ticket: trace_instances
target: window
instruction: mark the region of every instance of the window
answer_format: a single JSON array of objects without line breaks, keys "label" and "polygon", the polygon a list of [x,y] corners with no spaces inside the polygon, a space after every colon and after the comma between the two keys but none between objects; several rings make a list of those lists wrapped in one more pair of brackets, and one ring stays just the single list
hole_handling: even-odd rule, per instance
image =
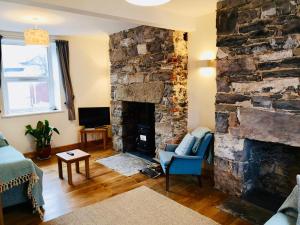
[{"label": "window", "polygon": [[58,66],[55,47],[54,43],[48,47],[42,46],[25,46],[22,41],[10,40],[4,40],[2,47],[3,61],[2,82],[3,96],[4,112],[6,116],[48,112],[55,111],[60,109],[59,83],[58,72]]}]

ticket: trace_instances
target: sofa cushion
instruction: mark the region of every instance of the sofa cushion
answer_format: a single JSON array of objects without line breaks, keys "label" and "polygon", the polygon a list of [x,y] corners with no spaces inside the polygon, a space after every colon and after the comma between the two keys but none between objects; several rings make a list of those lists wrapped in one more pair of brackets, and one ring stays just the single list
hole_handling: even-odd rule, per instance
[{"label": "sofa cushion", "polygon": [[264,225],[295,225],[296,223],[296,219],[287,215],[286,215],[283,213],[279,212],[277,213],[268,220]]},{"label": "sofa cushion", "polygon": [[191,155],[193,145],[194,145],[196,138],[190,134],[188,132],[176,149],[175,152],[178,155],[184,156],[185,155]]}]

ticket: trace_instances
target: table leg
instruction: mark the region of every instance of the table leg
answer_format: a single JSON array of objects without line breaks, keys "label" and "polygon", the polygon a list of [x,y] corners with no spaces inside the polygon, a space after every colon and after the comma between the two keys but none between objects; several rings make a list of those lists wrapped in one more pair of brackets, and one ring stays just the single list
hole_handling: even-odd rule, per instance
[{"label": "table leg", "polygon": [[106,130],[103,136],[103,146],[105,150],[106,148],[107,136],[107,132]]},{"label": "table leg", "polygon": [[87,133],[84,133],[84,137],[85,141],[84,144],[85,142],[84,147],[86,149],[88,141],[87,140]]},{"label": "table leg", "polygon": [[60,179],[63,179],[63,172],[62,167],[62,163],[61,159],[57,158],[58,162],[58,166],[59,176]]},{"label": "table leg", "polygon": [[85,159],[85,164],[86,178],[89,179],[90,177],[89,164],[89,158]]},{"label": "table leg", "polygon": [[84,148],[84,133],[82,132],[80,132],[80,142],[81,148]]},{"label": "table leg", "polygon": [[76,163],[76,172],[79,173],[80,173],[79,162],[78,160]]},{"label": "table leg", "polygon": [[0,225],[4,225],[4,219],[3,212],[2,201],[1,192],[0,195]]},{"label": "table leg", "polygon": [[72,180],[72,176],[71,163],[67,163],[68,178],[68,181],[69,185],[73,185]]}]

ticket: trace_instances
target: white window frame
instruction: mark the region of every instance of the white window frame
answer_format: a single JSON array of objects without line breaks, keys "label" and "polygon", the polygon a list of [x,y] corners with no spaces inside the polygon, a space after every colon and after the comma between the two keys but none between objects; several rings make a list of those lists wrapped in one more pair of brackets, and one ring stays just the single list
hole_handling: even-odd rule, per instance
[{"label": "white window frame", "polygon": [[[1,72],[2,97],[3,99],[4,117],[18,116],[34,114],[38,114],[56,112],[61,111],[60,106],[60,102],[56,102],[56,98],[55,94],[56,91],[54,82],[53,65],[53,51],[55,51],[55,43],[51,43],[47,48],[48,75],[49,76],[41,77],[30,76],[22,77],[4,77],[4,65]],[[29,82],[27,81],[36,82],[45,82],[48,84],[49,94],[49,99],[50,107],[31,108],[19,110],[10,110],[9,101],[8,86],[8,82]],[[15,39],[2,39],[2,45],[16,45],[25,46],[24,41]],[[2,51],[2,57],[4,58],[5,56]],[[61,93],[56,93],[58,95]]]}]

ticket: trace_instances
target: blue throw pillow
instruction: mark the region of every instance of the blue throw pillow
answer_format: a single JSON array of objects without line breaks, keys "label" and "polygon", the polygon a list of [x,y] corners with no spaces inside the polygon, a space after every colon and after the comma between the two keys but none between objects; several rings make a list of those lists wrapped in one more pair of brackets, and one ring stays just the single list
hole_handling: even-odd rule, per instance
[{"label": "blue throw pillow", "polygon": [[175,152],[178,155],[184,156],[186,155],[190,155],[192,151],[192,148],[196,140],[196,138],[190,134],[188,132],[176,149]]}]

